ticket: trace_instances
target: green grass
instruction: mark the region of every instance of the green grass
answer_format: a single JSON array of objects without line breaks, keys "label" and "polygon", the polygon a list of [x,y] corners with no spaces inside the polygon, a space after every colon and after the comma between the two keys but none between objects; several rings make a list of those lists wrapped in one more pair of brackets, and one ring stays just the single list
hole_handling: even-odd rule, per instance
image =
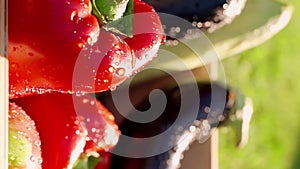
[{"label": "green grass", "polygon": [[242,150],[235,147],[235,141],[231,132],[227,132],[223,129],[220,130],[220,148],[219,153],[220,165],[220,169],[300,169],[300,73],[300,31],[300,1],[294,0],[290,1],[285,1],[293,4],[295,8],[292,20],[288,26],[281,32],[273,38],[257,48],[244,52],[237,56],[231,57],[223,61],[227,80],[229,84],[237,87],[242,90],[245,94],[253,99],[254,107],[254,112],[251,124],[249,142]]}]

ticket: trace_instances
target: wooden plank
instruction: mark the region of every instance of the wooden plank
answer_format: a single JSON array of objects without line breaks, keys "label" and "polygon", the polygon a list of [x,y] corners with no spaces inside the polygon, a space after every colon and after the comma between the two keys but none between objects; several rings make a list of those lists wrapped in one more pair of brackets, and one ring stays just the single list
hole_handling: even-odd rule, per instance
[{"label": "wooden plank", "polygon": [[7,43],[6,32],[6,1],[4,0],[0,0],[0,168],[4,169],[8,168],[8,62],[6,56],[6,47]]},{"label": "wooden plank", "polygon": [[[181,162],[181,168],[179,169],[219,169],[219,156],[218,152],[219,144],[219,136],[218,131],[216,128],[212,133],[211,137],[205,142],[204,143],[200,143],[197,141],[193,142],[190,146],[189,150],[184,153],[184,157],[182,161]],[[219,64],[218,60],[215,60],[210,63],[212,64],[205,66],[207,67],[200,67],[194,70],[193,71],[196,77],[201,77],[197,80],[201,81],[203,80],[205,81],[210,80],[215,81],[219,79],[220,78],[219,73]]]},{"label": "wooden plank", "polygon": [[[209,150],[210,150],[209,154],[210,160],[209,159],[210,167],[208,168],[205,169],[219,169],[219,163],[218,156],[219,156],[218,152],[219,146],[218,141],[219,143],[218,131],[216,128],[213,132],[211,137],[209,141]],[[210,76],[210,80],[215,81],[219,80],[220,78],[220,63],[218,59],[219,58],[214,58],[210,65],[210,71],[209,69]],[[223,76],[222,78],[224,78]]]},{"label": "wooden plank", "polygon": [[207,141],[203,143],[199,143],[196,141],[191,144],[189,150],[184,153],[184,158],[181,162],[181,168],[179,169],[217,169],[219,168],[218,159],[218,132],[217,129]]},{"label": "wooden plank", "polygon": [[8,139],[7,134],[8,119],[7,121],[8,115],[7,115],[8,110],[7,87],[7,79],[6,75],[7,69],[7,59],[2,56],[0,56],[0,117],[1,115],[0,120],[0,168],[8,168],[7,165],[7,153],[8,155],[7,147]]},{"label": "wooden plank", "polygon": [[210,154],[211,160],[211,169],[219,169],[219,134],[217,129],[212,135],[210,141],[210,150],[211,150]]}]

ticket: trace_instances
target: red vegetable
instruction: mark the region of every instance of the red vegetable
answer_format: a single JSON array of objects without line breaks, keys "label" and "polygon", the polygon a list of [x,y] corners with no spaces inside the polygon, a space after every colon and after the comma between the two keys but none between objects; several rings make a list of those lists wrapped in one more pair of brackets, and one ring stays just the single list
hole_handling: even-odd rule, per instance
[{"label": "red vegetable", "polygon": [[[25,110],[35,123],[37,131],[40,136],[40,140],[35,138],[33,140],[40,142],[41,150],[39,155],[43,158],[42,169],[58,169],[66,168],[71,169],[81,155],[89,151],[105,153],[96,168],[108,168],[110,161],[110,154],[105,152],[112,148],[118,141],[119,131],[112,114],[95,99],[88,96],[72,96],[81,93],[93,93],[113,89],[155,57],[159,47],[164,40],[163,30],[159,17],[149,5],[138,0],[133,1],[134,11],[132,30],[133,36],[129,37],[113,32],[107,28],[101,29],[103,23],[92,12],[91,0],[68,0],[64,1],[54,0],[39,1],[35,0],[10,0],[8,7],[8,39],[9,69],[10,99]],[[39,165],[42,161],[36,158]]]},{"label": "red vegetable", "polygon": [[130,46],[132,51],[133,51],[136,58],[134,61],[135,66],[134,70],[136,71],[152,59],[156,54],[161,44],[165,41],[165,37],[163,34],[164,31],[162,27],[160,19],[158,15],[153,8],[146,3],[139,0],[135,0],[134,3],[133,27],[133,32],[134,38],[125,38],[126,43]]},{"label": "red vegetable", "polygon": [[[94,92],[98,92],[114,88],[154,57],[160,45],[164,38],[162,34],[163,30],[158,16],[151,7],[144,3],[139,1],[134,1],[134,13],[148,12],[143,20],[133,17],[133,33],[149,31],[157,33],[148,33],[141,35],[135,35],[131,38],[126,38],[124,42],[119,35],[103,30],[100,31],[100,27],[96,18],[91,12],[92,9],[90,0],[47,0],[43,1],[37,0],[10,0],[8,7],[8,26],[8,50],[10,66],[9,81],[10,79],[10,98],[15,98],[33,94],[51,92],[56,91],[64,93],[68,93],[77,91]],[[73,81],[73,72],[75,77]]]},{"label": "red vegetable", "polygon": [[[91,139],[98,145],[98,149],[108,150],[116,144],[118,140],[119,132],[112,115],[95,99],[87,96],[75,97],[72,100],[72,95],[66,94],[55,94],[47,94],[30,96],[13,100],[21,106],[36,123],[36,127],[40,135],[43,161],[42,166],[43,169],[54,169],[71,168],[81,153],[83,152],[86,141]],[[91,138],[87,137],[88,134]]]}]

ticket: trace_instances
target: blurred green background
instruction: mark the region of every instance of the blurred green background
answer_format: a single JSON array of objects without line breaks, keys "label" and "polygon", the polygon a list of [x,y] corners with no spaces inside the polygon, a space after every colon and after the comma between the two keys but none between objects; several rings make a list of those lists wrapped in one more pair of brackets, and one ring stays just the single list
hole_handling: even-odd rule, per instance
[{"label": "blurred green background", "polygon": [[292,20],[286,28],[274,37],[258,47],[247,51],[240,54],[223,60],[226,76],[228,83],[239,88],[246,95],[253,99],[254,111],[250,129],[249,141],[245,148],[237,149],[235,146],[234,134],[226,129],[220,129],[220,147],[219,151],[220,169],[300,169],[300,78],[297,77],[300,72],[300,57],[298,51],[300,52],[300,32],[300,0],[287,0],[282,2],[293,4],[294,8],[294,12]]}]

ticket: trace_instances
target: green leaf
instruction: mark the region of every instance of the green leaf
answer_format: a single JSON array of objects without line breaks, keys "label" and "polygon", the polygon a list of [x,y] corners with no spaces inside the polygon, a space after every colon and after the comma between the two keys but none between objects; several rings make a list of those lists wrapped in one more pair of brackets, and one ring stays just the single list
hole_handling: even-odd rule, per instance
[{"label": "green leaf", "polygon": [[133,2],[134,4],[134,0],[92,0],[93,9],[93,13],[97,18],[101,26],[105,29],[109,31],[127,36],[132,37],[132,30],[134,7]]},{"label": "green leaf", "polygon": [[129,1],[126,8],[124,15],[124,16],[131,15],[134,13],[134,0],[129,0]]},{"label": "green leaf", "polygon": [[84,155],[80,157],[80,158],[75,165],[76,166],[72,168],[75,169],[94,169],[98,163],[99,162],[101,161],[101,157],[98,155],[99,156],[91,155]]},{"label": "green leaf", "polygon": [[114,21],[109,22],[108,24],[104,26],[105,29],[113,32],[119,34],[124,35],[130,37],[134,36],[133,35],[132,33],[133,17],[134,9],[133,0],[129,0],[126,10],[123,17]]},{"label": "green leaf", "polygon": [[111,21],[113,21],[120,18],[124,13],[125,12],[128,1],[129,0],[92,0],[93,10],[94,15],[96,15],[101,23],[105,24]]}]

